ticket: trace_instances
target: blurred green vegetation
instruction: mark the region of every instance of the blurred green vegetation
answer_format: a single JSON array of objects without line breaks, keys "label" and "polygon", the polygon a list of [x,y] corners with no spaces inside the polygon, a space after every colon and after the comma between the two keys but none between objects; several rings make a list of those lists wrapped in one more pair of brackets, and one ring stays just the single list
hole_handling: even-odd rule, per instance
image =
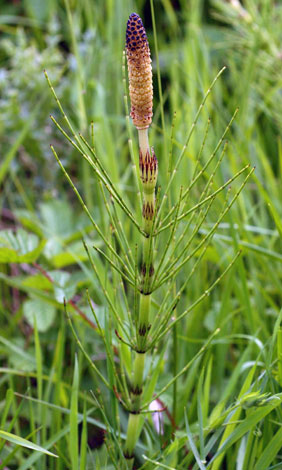
[{"label": "blurred green vegetation", "polygon": [[[282,335],[280,331],[282,279],[282,209],[281,198],[282,176],[282,3],[272,0],[210,0],[160,0],[152,2],[141,0],[45,0],[0,1],[0,390],[1,430],[23,437],[60,456],[58,460],[20,446],[0,443],[0,469],[74,469],[79,440],[81,468],[117,468],[113,456],[119,453],[114,431],[126,429],[126,413],[121,409],[118,419],[115,397],[107,392],[80,353],[75,367],[76,342],[67,324],[63,306],[64,297],[85,349],[105,377],[110,372],[103,341],[97,332],[84,292],[88,288],[108,343],[116,347],[117,339],[110,336],[111,321],[103,294],[92,272],[81,239],[101,245],[49,149],[52,143],[96,221],[112,235],[110,223],[96,177],[50,121],[50,114],[64,125],[43,73],[47,70],[65,111],[74,127],[89,139],[91,121],[94,126],[94,142],[97,153],[115,183],[134,207],[136,190],[128,143],[132,136],[135,156],[137,149],[134,128],[127,128],[122,64],[126,21],[131,11],[137,11],[144,21],[152,51],[154,79],[154,117],[150,137],[159,161],[161,189],[165,186],[169,157],[174,162],[186,138],[204,94],[222,65],[227,67],[214,89],[199,120],[174,185],[176,199],[181,185],[188,187],[209,118],[211,122],[203,157],[206,162],[238,106],[239,111],[227,136],[228,148],[214,185],[221,185],[248,163],[257,169],[229,214],[220,225],[206,256],[180,301],[179,312],[188,307],[222,272],[234,254],[241,248],[242,254],[235,266],[208,298],[185,319],[177,331],[177,351],[172,349],[172,339],[168,338],[168,349],[164,358],[157,356],[162,372],[159,390],[193,357],[205,340],[217,327],[221,328],[218,339],[200,364],[198,360],[186,375],[178,381],[177,405],[171,388],[161,397],[169,412],[164,416],[165,434],[160,437],[148,417],[138,450],[140,463],[144,453],[154,461],[143,464],[145,469],[158,468],[157,461],[169,468],[203,468],[236,470],[281,468],[281,406],[276,408],[272,396],[282,392]],[[200,464],[191,450],[191,436],[202,457],[210,461],[216,454],[226,428],[232,437],[220,460]],[[120,296],[118,284],[112,288],[113,272],[109,269],[108,289],[112,297]],[[105,277],[104,260],[95,254],[95,263],[99,274]],[[137,240],[125,218],[124,228],[134,247]],[[200,194],[201,186],[194,189],[188,204],[195,205]],[[154,3],[157,38],[155,42],[151,10]],[[214,219],[212,213],[201,229],[205,234]],[[79,438],[75,433],[76,406],[78,406]],[[160,89],[157,73],[159,69],[161,80]],[[172,413],[177,429],[170,419]]]}]

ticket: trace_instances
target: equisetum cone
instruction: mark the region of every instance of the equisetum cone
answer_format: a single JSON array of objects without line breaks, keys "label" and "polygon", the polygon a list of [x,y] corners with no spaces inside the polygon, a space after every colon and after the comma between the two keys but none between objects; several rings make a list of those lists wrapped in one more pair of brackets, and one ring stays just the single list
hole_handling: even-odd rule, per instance
[{"label": "equisetum cone", "polygon": [[152,108],[153,97],[152,74],[150,51],[145,29],[141,19],[136,13],[132,13],[129,18],[127,23],[126,38],[126,46],[129,81],[129,89],[131,104],[131,111],[130,115],[134,124],[138,130],[147,128],[151,125],[153,115]]}]

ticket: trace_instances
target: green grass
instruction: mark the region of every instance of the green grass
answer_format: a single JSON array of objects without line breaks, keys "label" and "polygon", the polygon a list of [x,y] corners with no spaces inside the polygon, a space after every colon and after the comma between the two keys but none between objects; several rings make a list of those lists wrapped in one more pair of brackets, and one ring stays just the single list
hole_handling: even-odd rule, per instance
[{"label": "green grass", "polygon": [[[152,51],[154,79],[154,118],[149,137],[159,161],[159,185],[161,198],[180,154],[182,159],[170,190],[163,218],[178,201],[181,186],[185,192],[195,173],[204,169],[181,211],[188,211],[197,205],[221,154],[223,159],[213,178],[212,191],[216,191],[249,163],[255,170],[203,252],[197,250],[174,279],[170,277],[172,248],[168,248],[160,273],[172,288],[168,298],[166,282],[153,297],[152,308],[158,322],[157,310],[163,301],[167,312],[180,287],[187,282],[173,314],[173,328],[163,335],[146,366],[145,405],[149,406],[153,392],[163,408],[164,435],[157,434],[152,414],[142,414],[145,424],[136,448],[136,468],[259,470],[281,468],[281,423],[282,375],[281,294],[282,290],[281,217],[282,154],[281,133],[281,53],[282,9],[278,2],[247,0],[244,11],[226,1],[198,2],[163,2],[124,1],[38,2],[30,0],[23,4],[1,2],[0,29],[0,96],[1,183],[0,208],[0,469],[103,469],[126,468],[123,452],[129,414],[118,400],[114,385],[125,389],[131,370],[131,357],[127,346],[118,339],[114,330],[127,342],[131,316],[136,314],[136,298],[128,280],[124,284],[115,266],[123,261],[122,272],[134,281],[136,273],[129,269],[139,257],[140,232],[120,205],[130,208],[138,227],[141,221],[136,170],[138,154],[137,135],[127,115],[128,100],[124,98],[123,49],[127,17],[134,10],[143,18]],[[191,222],[189,215],[159,234],[159,261],[170,232],[176,253],[180,253],[180,243],[188,243],[194,230],[196,235],[187,252],[188,256],[215,225],[228,197],[234,198],[248,170],[219,193],[202,224],[206,203]],[[46,69],[76,136],[80,132],[94,149],[118,193],[107,188],[49,118],[50,113],[66,132],[67,128],[43,75]],[[217,81],[202,110],[187,148],[181,153],[205,93],[222,66],[227,67]],[[50,143],[90,212],[91,223],[50,149]],[[205,170],[205,165],[222,138],[222,142],[211,165]],[[225,136],[225,130],[238,106],[239,110]],[[227,273],[223,274],[240,250],[240,255]],[[79,145],[87,152],[86,145],[80,137]],[[97,236],[97,225],[105,238]],[[163,226],[171,222],[168,216]]]}]

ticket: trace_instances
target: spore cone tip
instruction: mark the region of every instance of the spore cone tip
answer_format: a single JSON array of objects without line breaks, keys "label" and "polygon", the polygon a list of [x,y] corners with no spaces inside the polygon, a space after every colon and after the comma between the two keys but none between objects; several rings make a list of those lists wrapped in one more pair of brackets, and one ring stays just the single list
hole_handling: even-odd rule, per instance
[{"label": "spore cone tip", "polygon": [[141,19],[136,13],[132,13],[129,18],[127,23],[126,38],[126,46],[129,81],[129,89],[131,104],[131,110],[130,115],[137,129],[145,129],[149,127],[152,121],[153,112],[152,111],[153,97],[152,74],[150,51],[148,42],[146,32]]}]

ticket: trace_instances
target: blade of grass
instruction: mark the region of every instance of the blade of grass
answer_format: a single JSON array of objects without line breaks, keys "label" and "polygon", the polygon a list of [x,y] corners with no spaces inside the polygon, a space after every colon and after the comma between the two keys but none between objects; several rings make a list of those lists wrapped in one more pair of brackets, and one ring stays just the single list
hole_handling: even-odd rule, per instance
[{"label": "blade of grass", "polygon": [[23,447],[46,454],[53,457],[57,457],[57,455],[42,447],[37,445],[30,441],[14,434],[4,431],[0,431],[0,438],[4,439],[6,441],[10,442],[19,446]]},{"label": "blade of grass", "polygon": [[78,413],[78,398],[79,378],[78,363],[77,356],[75,356],[75,360],[74,369],[72,389],[71,393],[70,416],[70,435],[69,446],[70,446],[69,450],[71,459],[72,469],[77,470],[78,468],[78,421],[77,417]]}]

